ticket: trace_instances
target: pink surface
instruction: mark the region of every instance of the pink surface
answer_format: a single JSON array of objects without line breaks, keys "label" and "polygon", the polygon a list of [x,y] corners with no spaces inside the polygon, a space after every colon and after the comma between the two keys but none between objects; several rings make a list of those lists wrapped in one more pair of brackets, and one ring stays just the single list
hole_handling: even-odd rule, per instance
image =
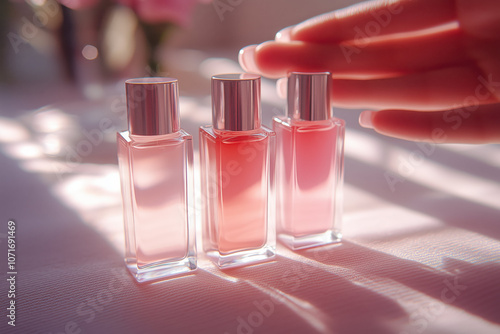
[{"label": "pink surface", "polygon": [[[123,263],[123,226],[116,154],[115,132],[125,126],[113,117],[121,114],[110,108],[114,95],[103,101],[79,103],[62,101],[33,115],[24,91],[3,93],[0,123],[0,223],[0,266],[6,274],[6,222],[13,218],[17,225],[17,320],[15,329],[7,325],[4,310],[0,333],[336,333],[464,333],[499,333],[500,329],[500,172],[500,147],[496,145],[467,146],[455,145],[429,146],[385,138],[356,126],[357,112],[336,110],[338,117],[347,120],[346,134],[344,240],[340,245],[293,252],[279,245],[276,259],[266,264],[222,271],[201,255],[199,269],[191,275],[155,284],[138,285],[128,273]],[[184,104],[183,125],[189,133],[196,133],[197,126],[211,122],[206,99],[188,101],[180,99]],[[115,128],[97,135],[91,154],[69,163],[65,158],[83,146],[84,132],[99,128],[95,120],[111,119]],[[273,105],[264,102],[264,120],[268,125],[273,112]],[[62,137],[61,155],[43,153],[55,151],[54,141]],[[6,287],[3,283],[0,306],[3,310],[7,308]],[[397,178],[388,183],[387,175]]]}]

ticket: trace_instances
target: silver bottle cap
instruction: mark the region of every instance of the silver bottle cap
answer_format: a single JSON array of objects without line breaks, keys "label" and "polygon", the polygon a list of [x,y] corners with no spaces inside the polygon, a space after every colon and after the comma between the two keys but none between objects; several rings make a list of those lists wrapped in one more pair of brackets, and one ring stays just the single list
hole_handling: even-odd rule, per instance
[{"label": "silver bottle cap", "polygon": [[260,119],[261,110],[260,103],[261,77],[257,75],[245,73],[239,74],[224,74],[213,76],[211,81],[212,99],[212,107],[213,127],[219,130],[240,131],[244,131],[256,129],[261,126]]},{"label": "silver bottle cap", "polygon": [[168,134],[180,130],[180,124],[178,108],[178,101],[179,97],[178,88],[178,81],[174,78],[152,77],[125,80],[128,116],[129,130],[132,135],[145,135],[143,136]]},{"label": "silver bottle cap", "polygon": [[328,72],[293,72],[288,75],[287,92],[287,114],[291,119],[312,121],[328,119],[332,117],[332,110],[329,97],[331,86],[331,74]]}]

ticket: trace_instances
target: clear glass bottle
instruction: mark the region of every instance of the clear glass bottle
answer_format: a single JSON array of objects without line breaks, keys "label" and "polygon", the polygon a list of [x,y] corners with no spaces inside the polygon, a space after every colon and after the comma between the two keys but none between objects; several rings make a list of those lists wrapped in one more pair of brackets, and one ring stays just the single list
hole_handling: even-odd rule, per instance
[{"label": "clear glass bottle", "polygon": [[275,136],[274,132],[261,125],[260,92],[260,75],[246,74],[225,74],[212,77],[212,91],[213,125],[200,127],[200,155],[203,214],[203,244],[205,253],[221,268],[225,268],[263,261],[271,258],[275,255],[274,178],[274,160]]},{"label": "clear glass bottle", "polygon": [[343,178],[343,155],[345,124],[343,120],[333,117],[329,98],[331,77],[329,72],[313,73],[292,72],[288,78],[287,107],[287,116],[273,118],[273,128],[276,133],[277,143],[276,166],[277,214],[278,239],[293,250],[337,242],[341,240],[342,198]]},{"label": "clear glass bottle", "polygon": [[193,190],[193,151],[192,136],[180,128],[178,108],[178,88],[177,79],[169,78],[140,78],[126,80],[126,89],[129,130],[117,133],[119,171],[121,180],[126,247],[125,260],[127,267],[138,282],[153,280],[190,271],[196,269],[196,259]]}]

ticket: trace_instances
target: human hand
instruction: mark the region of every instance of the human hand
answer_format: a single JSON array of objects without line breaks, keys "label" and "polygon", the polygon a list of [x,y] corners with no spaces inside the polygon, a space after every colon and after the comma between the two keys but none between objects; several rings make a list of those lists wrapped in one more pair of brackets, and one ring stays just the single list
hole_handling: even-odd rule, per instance
[{"label": "human hand", "polygon": [[[374,108],[380,111],[364,111],[360,116],[360,124],[386,135],[409,140],[439,142],[484,143],[500,143],[500,0],[401,0],[397,1],[368,1],[340,10],[318,16],[278,32],[274,41],[246,47],[240,51],[240,64],[245,70],[273,78],[285,77],[290,71],[328,71],[333,74],[331,98],[333,105],[346,108]],[[278,88],[284,90],[283,80],[278,80]]]}]

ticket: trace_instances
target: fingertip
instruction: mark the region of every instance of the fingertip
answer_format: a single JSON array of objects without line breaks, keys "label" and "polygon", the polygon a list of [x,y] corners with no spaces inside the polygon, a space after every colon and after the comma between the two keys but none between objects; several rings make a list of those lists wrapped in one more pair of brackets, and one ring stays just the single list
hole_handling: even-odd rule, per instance
[{"label": "fingertip", "polygon": [[373,119],[374,111],[367,110],[362,112],[359,117],[359,123],[362,127],[370,129],[372,129],[374,128],[373,123]]},{"label": "fingertip", "polygon": [[[286,54],[288,53],[287,48],[290,43],[284,43],[272,41],[267,41],[258,45],[254,50],[254,54],[253,59],[255,66],[258,70],[260,74],[270,78],[278,78],[282,77],[286,74],[286,70],[284,73],[283,67],[287,67],[286,62]],[[260,64],[257,67],[256,63]]]},{"label": "fingertip", "polygon": [[250,45],[248,46],[243,48],[239,51],[238,60],[240,65],[243,69],[245,71],[251,73],[258,73],[260,72],[255,60],[255,51],[257,47],[257,45]]},{"label": "fingertip", "polygon": [[266,41],[266,42],[259,44],[256,50],[256,59],[261,73],[268,77],[277,79],[286,76],[288,72],[295,71],[310,71],[317,70],[308,65],[312,62],[317,64],[315,52],[310,50],[311,47],[300,41],[281,42],[271,41]]},{"label": "fingertip", "polygon": [[276,85],[277,93],[280,98],[285,99],[286,99],[287,95],[287,78],[281,78],[277,80]]},{"label": "fingertip", "polygon": [[288,72],[295,71],[324,71],[329,70],[328,66],[321,62],[322,55],[327,54],[329,50],[323,48],[319,48],[300,41],[278,42],[273,40],[264,42],[256,46],[248,46],[240,51],[239,59],[240,63],[244,69],[250,72],[260,74],[269,78],[277,79],[286,76]]},{"label": "fingertip", "polygon": [[275,36],[275,41],[278,42],[287,42],[291,41],[291,34],[293,27],[294,26],[289,26],[277,32]]}]

